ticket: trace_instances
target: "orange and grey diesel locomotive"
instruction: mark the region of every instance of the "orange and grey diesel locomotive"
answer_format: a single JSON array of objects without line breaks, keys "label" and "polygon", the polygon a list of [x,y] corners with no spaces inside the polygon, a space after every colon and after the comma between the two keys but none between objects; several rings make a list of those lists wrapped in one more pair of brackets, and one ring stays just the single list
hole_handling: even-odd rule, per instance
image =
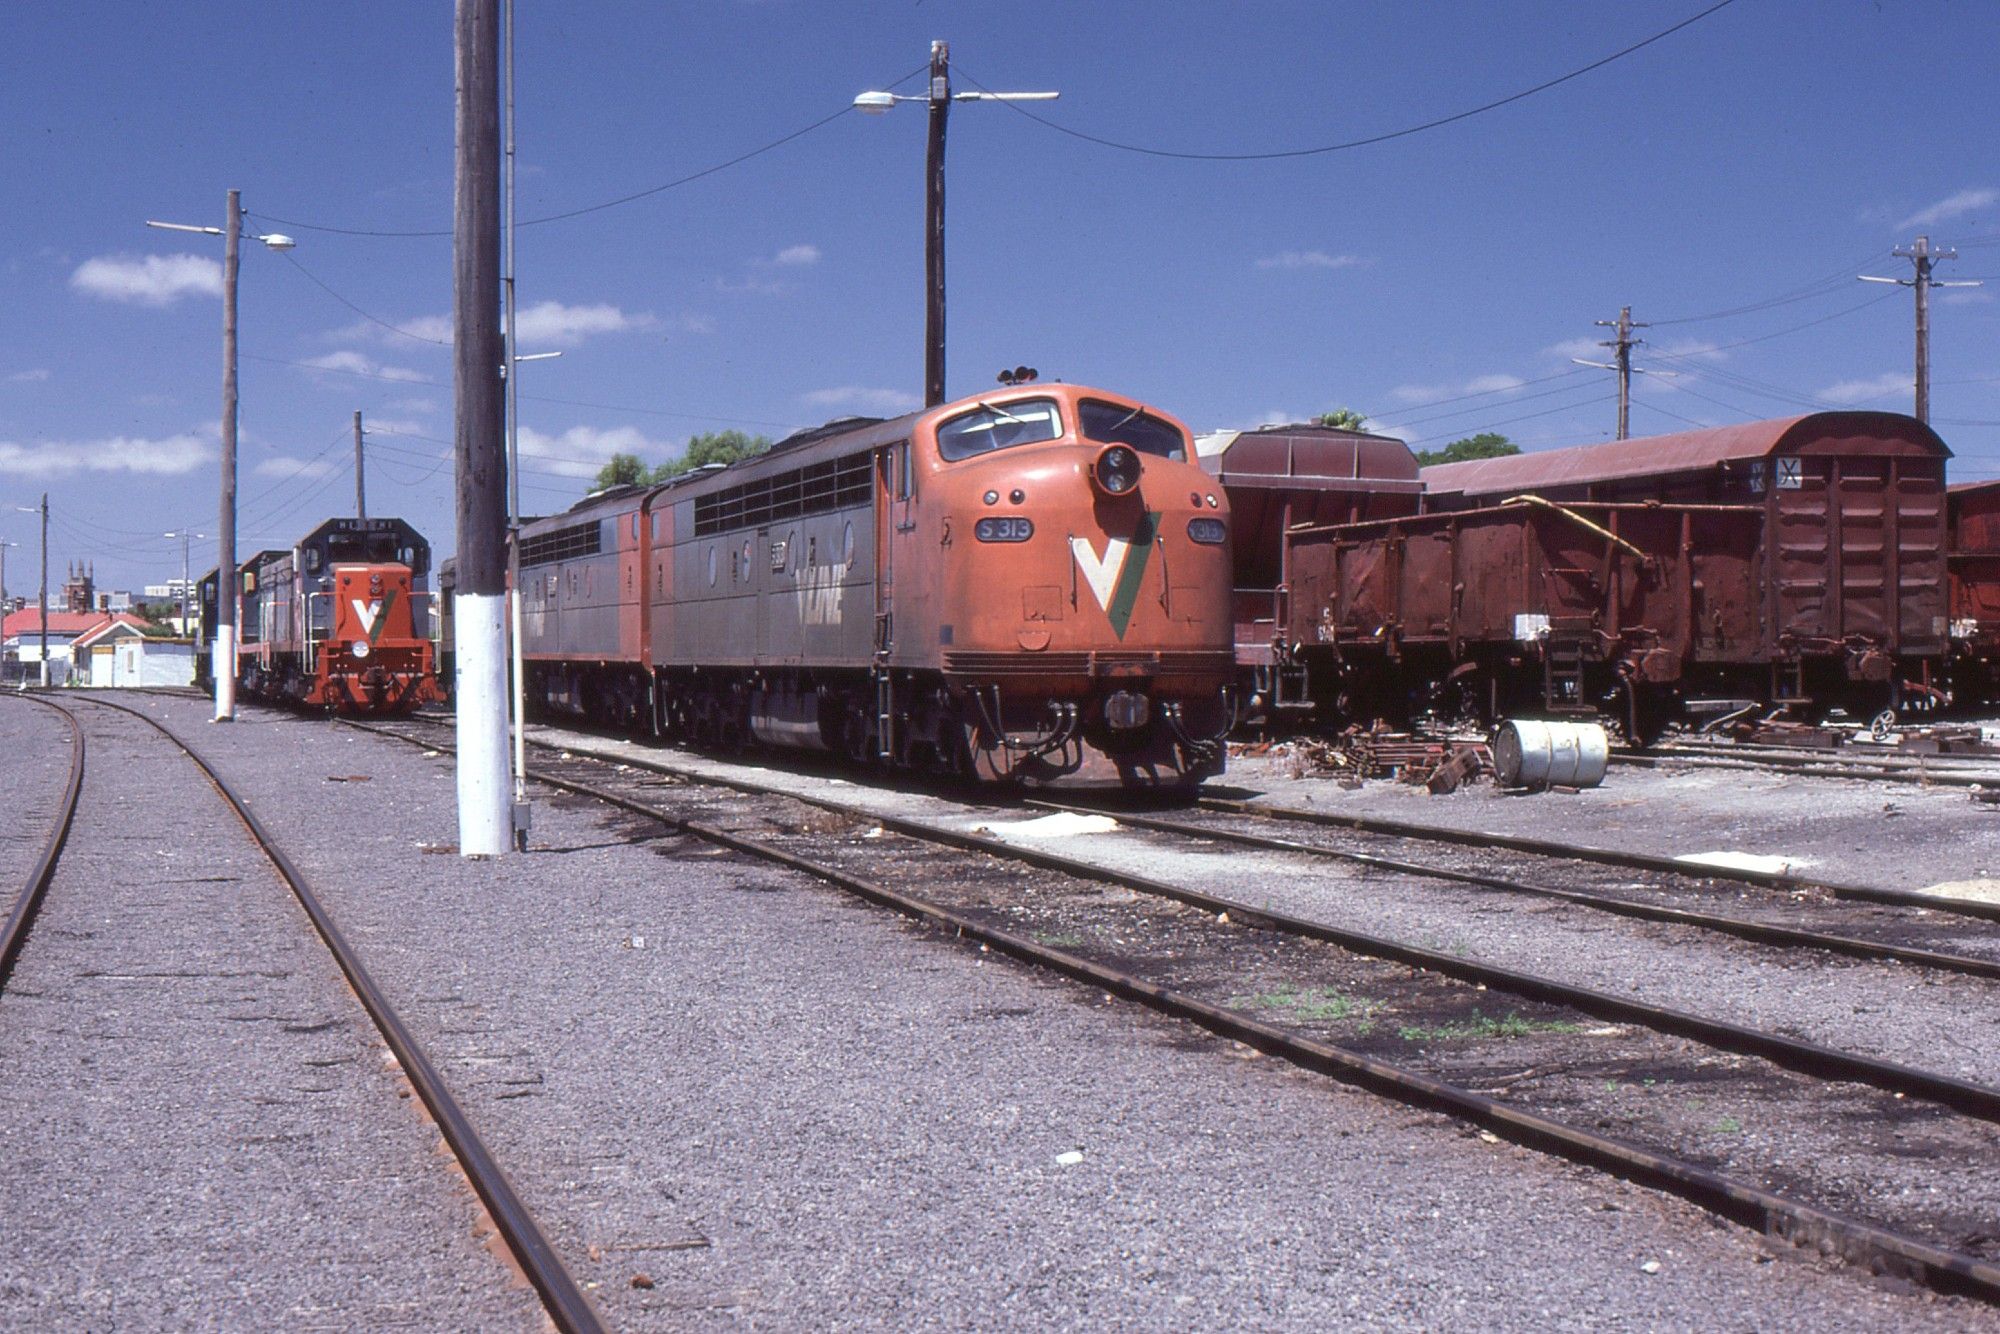
[{"label": "orange and grey diesel locomotive", "polygon": [[[239,684],[246,693],[281,702],[344,713],[400,713],[443,698],[434,671],[434,646],[430,637],[429,544],[402,519],[334,518],[323,522],[291,549],[259,551],[238,568]],[[208,687],[209,650],[215,635],[217,581],[213,570],[202,580],[197,683]]]},{"label": "orange and grey diesel locomotive", "polygon": [[1188,784],[1221,772],[1234,711],[1227,504],[1217,483],[1198,467],[1184,425],[1129,398],[1070,384],[1019,385],[892,420],[849,418],[791,436],[760,456],[651,487],[619,488],[522,528],[518,555],[528,695],[540,707],[715,745],[765,743],[995,781],[1148,787]]}]

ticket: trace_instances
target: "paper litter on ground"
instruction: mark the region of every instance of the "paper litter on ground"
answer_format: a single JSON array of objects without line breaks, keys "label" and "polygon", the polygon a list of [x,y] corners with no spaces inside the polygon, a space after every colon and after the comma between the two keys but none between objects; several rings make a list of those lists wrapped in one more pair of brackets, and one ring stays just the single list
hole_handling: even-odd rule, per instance
[{"label": "paper litter on ground", "polygon": [[1032,838],[1049,838],[1108,832],[1119,827],[1114,819],[1101,815],[1083,815],[1067,812],[1059,812],[1047,816],[1021,821],[988,821],[974,825],[972,832],[985,832],[1003,836],[1018,836]]},{"label": "paper litter on ground", "polygon": [[1981,878],[1944,882],[1920,888],[1917,892],[1935,897],[1960,899],[1990,903],[2000,903],[2000,879]]},{"label": "paper litter on ground", "polygon": [[1811,864],[1807,861],[1799,858],[1722,850],[1677,855],[1675,860],[1679,862],[1777,875]]}]

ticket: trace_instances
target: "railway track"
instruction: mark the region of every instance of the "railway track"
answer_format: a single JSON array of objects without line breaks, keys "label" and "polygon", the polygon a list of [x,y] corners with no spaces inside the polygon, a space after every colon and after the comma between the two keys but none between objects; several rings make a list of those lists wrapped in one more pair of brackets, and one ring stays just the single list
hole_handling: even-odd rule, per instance
[{"label": "railway track", "polygon": [[2000,788],[2000,761],[1990,757],[1944,754],[1924,756],[1795,750],[1784,748],[1736,746],[1718,743],[1673,742],[1645,752],[1614,751],[1610,761],[1621,766],[1654,769],[1676,766],[1730,770],[1772,772],[1930,787]]},{"label": "railway track", "polygon": [[[185,755],[241,822],[252,841],[296,899],[452,1151],[468,1182],[472,1185],[514,1263],[536,1291],[553,1326],[561,1331],[596,1332],[605,1326],[434,1066],[338,927],[308,880],[270,835],[246,803],[201,755],[157,720],[138,710],[98,697],[84,697],[87,707],[108,709],[146,723]],[[87,749],[83,725],[72,706],[44,697],[26,696],[66,718],[72,740],[70,775],[57,821],[0,934],[0,995],[15,957],[32,932],[36,915],[59,865],[71,831],[85,771]]]},{"label": "railway track", "polygon": [[[862,804],[659,761],[625,747],[612,756],[560,751],[532,767],[536,780],[747,855],[788,866],[979,944],[1185,1020],[1308,1069],[1465,1119],[1485,1131],[1675,1192],[1743,1224],[1944,1289],[2000,1301],[2000,1276],[1986,1219],[2000,1200],[1938,1202],[1928,1173],[1901,1150],[1914,1135],[1929,1162],[1987,1153],[2000,1138],[2000,1089],[1470,961],[1444,952],[1366,936],[1171,882],[871,809]],[[1785,1127],[1753,1144],[1727,1143],[1689,1123],[1688,1100]],[[436,722],[418,719],[376,729],[437,750],[450,749]],[[1830,1148],[1827,1127],[1861,1127]],[[1828,1154],[1842,1161],[1840,1174],[1816,1170]],[[1660,1085],[1683,1093],[1654,1099]]]}]

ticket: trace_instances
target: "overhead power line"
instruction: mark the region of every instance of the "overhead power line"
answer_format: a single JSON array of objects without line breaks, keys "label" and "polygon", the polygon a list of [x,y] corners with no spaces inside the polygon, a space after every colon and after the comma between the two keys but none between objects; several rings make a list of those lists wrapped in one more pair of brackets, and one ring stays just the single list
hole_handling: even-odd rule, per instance
[{"label": "overhead power line", "polygon": [[[1653,45],[1731,5],[1735,0],[1723,0],[1653,35],[1581,67],[1522,90],[1469,109],[1396,130],[1345,141],[1308,148],[1254,152],[1217,153],[1176,150],[1122,142],[1071,128],[1015,102],[1005,102],[1010,109],[1058,133],[1106,148],[1154,157],[1202,161],[1263,161],[1323,155],[1378,144],[1434,130],[1490,112],[1565,84]],[[961,77],[983,92],[992,92],[960,67]]]},{"label": "overhead power line", "polygon": [[[700,180],[761,156],[816,131],[855,110],[849,101],[832,113],[746,152],[674,179],[609,200],[519,221],[515,227],[529,227],[567,220],[633,203]],[[257,214],[262,220],[299,229],[333,234],[377,238],[440,238],[454,235],[451,228],[408,230],[373,229],[320,224],[268,214]],[[884,86],[889,89],[900,87],[927,70],[927,64]]]}]

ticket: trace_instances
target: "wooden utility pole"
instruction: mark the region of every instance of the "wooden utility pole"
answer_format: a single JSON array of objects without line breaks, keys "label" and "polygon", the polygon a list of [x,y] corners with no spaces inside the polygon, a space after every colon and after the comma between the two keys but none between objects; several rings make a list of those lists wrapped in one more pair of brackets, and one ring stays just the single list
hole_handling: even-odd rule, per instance
[{"label": "wooden utility pole", "polygon": [[362,412],[357,409],[353,415],[354,472],[356,492],[356,518],[366,518],[364,454]]},{"label": "wooden utility pole", "polygon": [[945,264],[945,157],[947,122],[951,103],[948,44],[942,41],[932,42],[927,106],[929,111],[926,188],[926,266],[927,278],[925,375],[925,406],[930,407],[945,402],[945,340],[946,310]]},{"label": "wooden utility pole", "polygon": [[[1624,306],[1617,321],[1595,321],[1595,325],[1616,329],[1616,337],[1612,340],[1601,341],[1598,345],[1615,349],[1616,361],[1608,363],[1573,357],[1572,361],[1577,364],[1616,372],[1618,377],[1617,440],[1629,439],[1630,387],[1632,374],[1648,373],[1631,365],[1630,349],[1644,341],[1632,337],[1632,330],[1650,326],[1631,320],[1630,306]],[[1672,376],[1673,372],[1653,371],[1653,374]]]},{"label": "wooden utility pole", "polygon": [[1913,260],[1914,275],[1910,280],[1863,275],[1860,280],[1911,287],[1914,292],[1915,308],[1914,399],[1913,415],[1921,421],[1928,423],[1929,401],[1929,290],[1933,287],[1972,287],[1982,285],[1977,281],[1939,281],[1932,277],[1934,263],[1939,260],[1958,258],[1955,249],[1931,247],[1927,236],[1919,235],[1911,247],[1896,247],[1892,254]]},{"label": "wooden utility pole", "polygon": [[456,171],[454,250],[454,365],[456,500],[458,580],[453,609],[456,640],[457,791],[461,855],[500,856],[510,848],[512,816],[509,788],[505,615],[506,601],[506,503],[502,364],[500,219],[499,0],[457,0],[455,30],[456,74]]},{"label": "wooden utility pole", "polygon": [[1632,322],[1630,306],[1623,306],[1616,322],[1596,321],[1597,326],[1616,328],[1616,340],[1600,342],[1600,346],[1614,347],[1616,359],[1615,366],[1618,376],[1618,400],[1617,439],[1622,440],[1629,438],[1631,365],[1630,354],[1633,344],[1644,341],[1632,338],[1632,329],[1650,327]]}]

